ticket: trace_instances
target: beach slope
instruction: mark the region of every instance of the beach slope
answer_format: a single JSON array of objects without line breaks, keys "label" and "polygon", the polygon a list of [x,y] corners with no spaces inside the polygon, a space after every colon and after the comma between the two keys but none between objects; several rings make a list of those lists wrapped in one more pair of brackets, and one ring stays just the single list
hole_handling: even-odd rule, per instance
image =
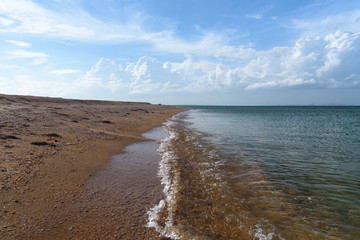
[{"label": "beach slope", "polygon": [[[173,115],[184,110],[173,106],[153,105],[145,103],[80,100],[23,96],[0,95],[0,239],[61,239],[132,239],[136,236],[152,239],[158,238],[158,234],[152,229],[145,228],[144,224],[138,225],[138,221],[146,222],[146,208],[154,206],[161,196],[156,196],[145,188],[141,188],[141,182],[152,182],[154,187],[160,189],[156,194],[161,194],[160,182],[156,178],[156,157],[143,153],[144,159],[151,158],[151,165],[148,160],[140,161],[137,154],[138,164],[142,164],[141,176],[135,174],[132,186],[122,185],[116,196],[122,199],[115,203],[108,201],[115,195],[108,191],[106,181],[101,183],[101,189],[107,193],[101,195],[95,176],[99,171],[104,169],[113,155],[119,154],[127,146],[133,143],[147,141],[142,137],[143,133],[157,126]],[[115,182],[125,181],[129,175],[128,165],[119,164],[116,169],[119,179],[111,179]],[[135,201],[142,209],[128,207]],[[133,186],[140,189],[134,194]],[[141,177],[141,181],[136,181],[136,177]],[[101,207],[103,201],[107,208]],[[138,171],[133,169],[132,175]]]}]

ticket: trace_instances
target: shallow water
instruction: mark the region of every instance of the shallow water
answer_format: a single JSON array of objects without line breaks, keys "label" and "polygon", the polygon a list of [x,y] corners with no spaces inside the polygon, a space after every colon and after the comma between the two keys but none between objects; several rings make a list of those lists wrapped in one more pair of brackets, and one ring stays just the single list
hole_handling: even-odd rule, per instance
[{"label": "shallow water", "polygon": [[169,120],[164,129],[171,135],[162,141],[159,152],[163,155],[159,173],[165,187],[164,191],[166,198],[153,209],[150,222],[162,235],[176,239],[360,239],[360,157],[360,107],[193,107],[194,109]]}]

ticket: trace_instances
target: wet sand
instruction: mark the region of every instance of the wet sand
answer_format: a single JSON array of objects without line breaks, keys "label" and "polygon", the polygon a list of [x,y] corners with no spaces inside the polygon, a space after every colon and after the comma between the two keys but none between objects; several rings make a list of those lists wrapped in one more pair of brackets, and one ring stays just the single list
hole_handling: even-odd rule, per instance
[{"label": "wet sand", "polygon": [[[146,140],[141,134],[159,125],[173,115],[184,110],[171,106],[165,106],[142,103],[72,100],[62,99],[0,95],[0,239],[160,239],[159,235],[152,229],[145,227],[147,210],[155,205],[162,197],[160,182],[156,176],[159,158],[156,152],[157,143]],[[127,146],[124,154],[113,156],[120,153]]]}]

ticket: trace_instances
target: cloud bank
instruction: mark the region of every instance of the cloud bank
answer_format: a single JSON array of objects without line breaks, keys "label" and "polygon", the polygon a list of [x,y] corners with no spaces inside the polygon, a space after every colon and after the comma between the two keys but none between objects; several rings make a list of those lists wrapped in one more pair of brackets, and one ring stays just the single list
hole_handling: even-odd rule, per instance
[{"label": "cloud bank", "polygon": [[205,59],[194,59],[190,56],[181,62],[161,62],[151,57],[141,57],[137,62],[123,64],[114,60],[102,58],[85,74],[76,81],[77,88],[84,87],[88,88],[95,87],[101,87],[113,91],[126,90],[133,94],[152,92],[160,92],[183,91],[190,92],[240,88],[248,90],[263,88],[279,88],[299,86],[304,86],[314,88],[351,88],[360,86],[360,34],[338,31],[321,37],[317,36],[302,37],[291,47],[277,47],[267,51],[258,51],[252,50],[253,56],[247,59],[246,63],[241,65],[235,60],[229,64],[225,64],[218,60],[212,61]]}]

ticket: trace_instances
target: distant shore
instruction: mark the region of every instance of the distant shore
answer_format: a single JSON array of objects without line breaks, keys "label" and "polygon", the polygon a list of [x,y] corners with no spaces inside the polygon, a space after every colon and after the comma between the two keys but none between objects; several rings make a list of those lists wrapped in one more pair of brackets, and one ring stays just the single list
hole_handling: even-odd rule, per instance
[{"label": "distant shore", "polygon": [[[105,209],[91,203],[107,202],[103,194],[97,194],[101,190],[91,189],[91,184],[95,184],[93,176],[107,165],[111,157],[122,152],[125,147],[133,143],[146,141],[142,134],[157,126],[170,117],[184,110],[173,106],[155,105],[145,103],[81,100],[4,95],[0,95],[0,239],[75,239],[130,239],[134,236],[142,236],[152,239],[160,238],[154,230],[137,224],[139,218],[146,223],[145,204],[153,206],[159,197],[142,186],[140,181],[132,186],[137,188],[136,194],[127,188],[125,182],[117,193],[111,194],[114,200],[119,198],[118,202]],[[143,182],[147,178],[154,180],[154,161],[158,161],[152,157],[152,163],[145,161],[136,163],[149,167],[149,171],[143,169],[140,176]],[[144,206],[142,210],[126,207],[136,199],[138,206]],[[127,172],[126,165],[118,165],[124,168],[117,169],[119,176]],[[106,192],[106,181],[96,186]],[[126,181],[123,176],[113,182]],[[138,171],[133,169],[134,174]]]}]

